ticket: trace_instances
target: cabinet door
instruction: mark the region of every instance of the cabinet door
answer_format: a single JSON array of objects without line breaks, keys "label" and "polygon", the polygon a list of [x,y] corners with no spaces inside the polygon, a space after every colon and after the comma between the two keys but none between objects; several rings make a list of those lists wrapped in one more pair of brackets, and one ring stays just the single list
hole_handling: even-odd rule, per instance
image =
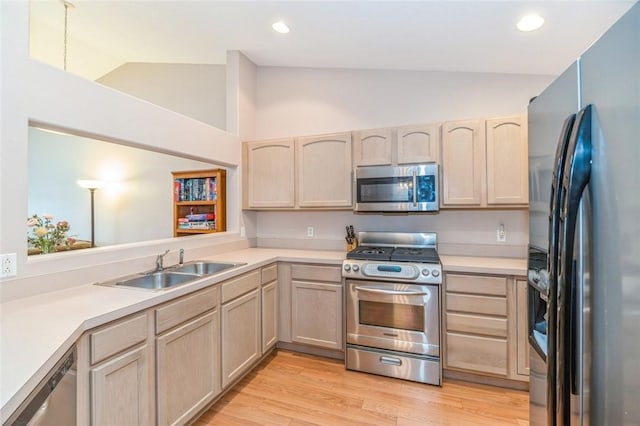
[{"label": "cabinet door", "polygon": [[244,373],[261,355],[261,331],[260,324],[261,320],[260,291],[256,289],[247,294],[222,305],[222,386],[225,388]]},{"label": "cabinet door", "polygon": [[484,123],[478,120],[470,121],[448,122],[442,124],[442,141],[441,145],[442,159],[442,193],[441,202],[443,206],[480,206],[482,202],[485,164],[485,156]]},{"label": "cabinet door", "polygon": [[495,374],[502,376],[507,376],[507,340],[495,337],[491,337],[450,332],[446,332],[446,339],[447,344],[446,353],[446,366],[449,368],[455,368],[467,370],[475,372]]},{"label": "cabinet door", "polygon": [[527,296],[527,282],[523,280],[517,280],[516,285],[517,335],[517,374],[527,376],[529,375],[529,354],[528,331]]},{"label": "cabinet door", "polygon": [[215,310],[157,338],[157,377],[158,425],[167,425],[184,424],[190,419],[220,392],[220,383],[219,326],[219,311]]},{"label": "cabinet door", "polygon": [[92,424],[97,426],[108,425],[118,426],[125,425],[143,425],[150,424],[150,412],[153,400],[150,388],[148,352],[148,347],[145,345],[114,358],[91,370],[91,409]]},{"label": "cabinet door", "polygon": [[402,127],[397,130],[397,164],[405,164],[431,162],[438,162],[438,148],[439,142],[438,133],[438,126],[435,124],[426,125]]},{"label": "cabinet door", "polygon": [[293,138],[261,142],[245,142],[246,168],[246,203],[248,208],[294,208],[295,155]]},{"label": "cabinet door", "polygon": [[273,281],[261,287],[262,297],[262,352],[264,353],[276,344],[277,340],[278,320],[278,311],[277,307],[278,297],[278,281]]},{"label": "cabinet door", "polygon": [[522,116],[509,117],[486,120],[487,187],[487,200],[488,204],[502,205],[507,204],[528,204],[528,184],[527,180],[528,156],[526,119]]},{"label": "cabinet door", "polygon": [[292,340],[295,342],[328,348],[342,350],[343,323],[342,316],[342,286],[338,284],[298,281],[292,281]]},{"label": "cabinet door", "polygon": [[393,133],[392,129],[377,129],[375,130],[367,130],[359,131],[354,133],[354,166],[392,165],[392,161]]},{"label": "cabinet door", "polygon": [[352,168],[351,133],[346,133],[300,138],[297,141],[297,176],[298,206],[303,208],[324,207],[352,207]]}]

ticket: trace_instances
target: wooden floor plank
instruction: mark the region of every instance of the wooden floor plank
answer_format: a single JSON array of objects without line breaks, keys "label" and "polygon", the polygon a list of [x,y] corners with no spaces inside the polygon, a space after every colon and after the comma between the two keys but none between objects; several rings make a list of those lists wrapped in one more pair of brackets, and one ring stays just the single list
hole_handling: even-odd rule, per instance
[{"label": "wooden floor plank", "polygon": [[276,351],[264,360],[261,365],[249,374],[219,401],[194,422],[195,426],[222,425],[263,425],[286,426],[331,425],[388,425],[405,426],[428,425],[528,425],[528,393],[524,392],[456,381],[448,380],[440,387],[345,370],[342,361],[285,351]]}]

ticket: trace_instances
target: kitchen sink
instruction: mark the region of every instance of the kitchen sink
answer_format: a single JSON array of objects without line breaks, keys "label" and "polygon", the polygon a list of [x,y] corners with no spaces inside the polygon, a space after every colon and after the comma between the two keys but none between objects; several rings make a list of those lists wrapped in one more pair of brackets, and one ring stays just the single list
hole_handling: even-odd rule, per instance
[{"label": "kitchen sink", "polygon": [[210,276],[238,266],[246,265],[246,263],[216,262],[208,261],[193,261],[180,265],[176,265],[168,267],[160,271],[155,271],[119,278],[106,282],[96,283],[96,285],[115,287],[141,289],[154,291],[165,290],[188,283],[206,276]]},{"label": "kitchen sink", "polygon": [[176,273],[164,271],[144,275],[140,275],[122,280],[116,280],[112,285],[116,287],[129,287],[153,290],[161,290],[171,288],[200,278],[200,276],[194,274]]},{"label": "kitchen sink", "polygon": [[221,272],[225,270],[247,264],[245,263],[226,263],[222,262],[200,261],[191,261],[180,266],[170,267],[169,270],[173,272],[192,274],[199,275],[197,276],[212,275]]}]

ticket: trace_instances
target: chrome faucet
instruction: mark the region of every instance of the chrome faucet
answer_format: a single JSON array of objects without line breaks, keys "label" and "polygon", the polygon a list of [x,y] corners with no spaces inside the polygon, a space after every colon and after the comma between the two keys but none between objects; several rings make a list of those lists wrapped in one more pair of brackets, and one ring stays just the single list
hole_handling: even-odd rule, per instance
[{"label": "chrome faucet", "polygon": [[156,265],[155,272],[159,272],[163,270],[163,257],[169,253],[169,250],[167,250],[162,254],[157,255],[156,260]]},{"label": "chrome faucet", "polygon": [[182,247],[179,251],[179,265],[182,266],[184,262],[184,250]]}]

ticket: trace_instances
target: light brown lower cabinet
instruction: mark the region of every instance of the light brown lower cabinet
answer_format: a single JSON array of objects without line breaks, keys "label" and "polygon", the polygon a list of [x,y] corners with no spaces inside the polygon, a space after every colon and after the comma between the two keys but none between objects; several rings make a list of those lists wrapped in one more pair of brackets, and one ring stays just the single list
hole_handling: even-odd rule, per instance
[{"label": "light brown lower cabinet", "polygon": [[498,276],[455,273],[446,273],[444,282],[445,290],[443,324],[445,337],[444,360],[444,368],[469,373],[492,376],[512,380],[528,381],[528,370],[524,367],[528,360],[528,351],[526,323],[526,281],[517,280],[511,276]]},{"label": "light brown lower cabinet", "polygon": [[278,283],[277,280],[261,286],[262,312],[262,352],[265,353],[275,345],[278,339],[278,311],[277,307],[278,303]]},{"label": "light brown lower cabinet", "polygon": [[292,340],[295,342],[332,349],[342,350],[342,338],[343,334],[342,325],[342,286],[338,284],[301,281],[292,281]]},{"label": "light brown lower cabinet", "polygon": [[260,290],[256,288],[248,293],[222,305],[221,313],[222,361],[222,387],[226,388],[245,373],[261,356],[261,313]]},{"label": "light brown lower cabinet", "polygon": [[220,392],[219,317],[219,312],[217,309],[157,337],[157,390],[158,410],[157,421],[159,425],[170,425],[185,424]]},{"label": "light brown lower cabinet", "polygon": [[151,423],[150,416],[150,409],[153,398],[149,385],[149,365],[147,345],[144,345],[113,358],[95,367],[90,370],[91,404],[91,425],[146,425]]},{"label": "light brown lower cabinet", "polygon": [[527,280],[516,280],[516,296],[517,318],[517,375],[529,376],[529,349],[528,336],[527,291]]}]

